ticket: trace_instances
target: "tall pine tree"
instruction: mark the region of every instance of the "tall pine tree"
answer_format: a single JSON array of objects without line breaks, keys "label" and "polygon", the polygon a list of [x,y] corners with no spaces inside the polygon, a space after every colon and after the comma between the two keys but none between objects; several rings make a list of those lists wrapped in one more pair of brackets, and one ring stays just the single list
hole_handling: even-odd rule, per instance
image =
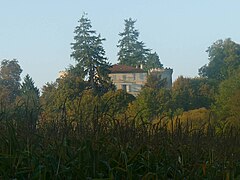
[{"label": "tall pine tree", "polygon": [[125,27],[124,32],[118,34],[122,37],[121,38],[118,42],[117,48],[118,46],[120,49],[118,53],[118,60],[120,64],[123,64],[131,66],[137,66],[141,64],[145,64],[146,62],[146,58],[150,50],[145,48],[145,46],[143,42],[138,40],[139,34],[138,30],[136,30],[134,26],[136,21],[130,18],[125,20]]},{"label": "tall pine tree", "polygon": [[147,59],[145,67],[146,70],[149,70],[153,68],[163,68],[163,65],[160,61],[160,59],[157,53],[155,52],[153,53],[149,53],[149,56],[148,54]]},{"label": "tall pine tree", "polygon": [[19,95],[24,96],[25,96],[32,99],[33,100],[39,101],[40,93],[38,88],[34,85],[34,81],[33,80],[29,75],[28,73],[24,78],[24,80],[21,86],[20,92],[22,93]]},{"label": "tall pine tree", "polygon": [[20,104],[19,108],[23,119],[25,120],[25,124],[28,129],[33,131],[36,130],[36,125],[39,117],[40,111],[40,94],[39,90],[34,84],[34,82],[31,77],[27,74],[24,78],[24,80],[21,86],[20,93],[20,95],[18,99],[18,104]]},{"label": "tall pine tree", "polygon": [[75,32],[74,40],[76,41],[73,43],[71,43],[73,51],[71,55],[77,62],[77,66],[82,68],[81,69],[83,70],[83,74],[88,80],[92,89],[97,91],[97,85],[98,87],[102,79],[106,79],[107,72],[110,65],[107,61],[107,59],[105,56],[105,51],[102,45],[102,41],[106,40],[99,35],[96,35],[96,31],[92,29],[91,21],[86,17],[85,13],[80,19],[78,22],[80,23],[75,29],[74,34]]}]

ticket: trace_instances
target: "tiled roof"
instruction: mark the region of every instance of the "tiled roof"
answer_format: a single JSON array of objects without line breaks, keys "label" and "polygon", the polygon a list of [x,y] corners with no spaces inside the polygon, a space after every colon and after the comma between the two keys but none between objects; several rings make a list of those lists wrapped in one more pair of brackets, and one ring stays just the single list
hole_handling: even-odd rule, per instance
[{"label": "tiled roof", "polygon": [[110,68],[111,73],[147,73],[147,71],[142,70],[144,69],[136,68],[131,66],[123,65],[116,64],[114,65]]}]

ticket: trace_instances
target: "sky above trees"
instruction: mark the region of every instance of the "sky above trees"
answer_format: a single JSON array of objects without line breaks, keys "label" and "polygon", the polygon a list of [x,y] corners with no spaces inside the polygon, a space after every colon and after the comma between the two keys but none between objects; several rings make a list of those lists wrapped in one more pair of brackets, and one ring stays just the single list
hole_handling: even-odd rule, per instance
[{"label": "sky above trees", "polygon": [[50,1],[44,0],[36,2],[28,0],[20,1],[7,1],[1,2],[0,21],[1,25],[0,32],[0,60],[17,58],[23,70],[23,78],[27,73],[32,77],[38,87],[42,87],[47,82],[55,81],[58,76],[58,72],[65,69],[71,64],[75,64],[75,62],[70,56],[72,51],[70,43],[74,42],[74,29],[78,25],[78,21],[84,12],[88,13],[88,18],[91,20],[93,28],[98,33],[107,40],[103,44],[107,57],[112,64],[117,63],[117,54],[119,50],[117,46],[120,37],[118,34],[124,30],[124,19],[130,18],[138,20],[135,25],[140,34],[139,40],[144,42],[147,48],[157,52],[163,65],[174,69],[174,79],[181,75],[191,77],[197,76],[199,68],[208,63],[208,59],[206,51],[209,46],[218,39],[224,39],[230,37],[234,42],[240,43],[240,37],[239,32],[240,26],[239,22],[240,12],[239,10],[240,2],[236,0],[231,1],[219,0],[207,0],[199,1],[185,0],[181,1],[153,0],[149,1],[145,0],[125,0],[119,1],[105,0],[101,1],[93,0],[86,1],[82,0],[59,1],[55,0]]}]

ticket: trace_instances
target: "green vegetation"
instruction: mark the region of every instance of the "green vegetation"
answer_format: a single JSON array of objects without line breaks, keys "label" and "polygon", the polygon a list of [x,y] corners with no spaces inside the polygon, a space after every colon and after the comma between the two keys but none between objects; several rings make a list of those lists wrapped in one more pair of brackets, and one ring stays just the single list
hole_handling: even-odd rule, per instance
[{"label": "green vegetation", "polygon": [[74,38],[75,42],[71,44],[72,46],[73,51],[71,55],[77,62],[78,63],[76,67],[80,75],[84,77],[88,77],[89,84],[92,89],[96,92],[102,92],[105,88],[101,86],[105,83],[109,83],[108,70],[110,66],[110,65],[106,60],[104,47],[103,49],[102,45],[102,41],[106,39],[101,38],[100,33],[97,37],[95,31],[90,28],[92,28],[90,20],[87,18],[85,14],[84,14],[79,21],[80,25],[76,27],[75,31],[73,32],[76,34]]},{"label": "green vegetation", "polygon": [[41,124],[34,133],[14,123],[20,120],[14,116],[9,116],[1,119],[1,134],[0,171],[1,179],[76,179],[145,179],[165,179],[169,178],[176,179],[190,178],[194,177],[197,179],[207,178],[211,179],[232,178],[239,178],[240,171],[239,152],[239,133],[233,129],[226,129],[224,133],[218,132],[209,124],[207,131],[200,128],[194,130],[189,127],[182,128],[178,122],[171,133],[166,126],[159,124],[155,125],[147,124],[135,125],[134,120],[126,117],[119,120],[114,119],[101,112],[96,113],[95,116],[90,118],[85,121],[79,117],[76,124],[72,124],[68,122],[70,117],[64,115],[64,108],[56,120],[57,121]]},{"label": "green vegetation", "polygon": [[143,42],[138,40],[139,34],[139,32],[135,27],[136,20],[132,20],[130,17],[129,19],[125,19],[125,25],[124,32],[118,34],[121,38],[118,42],[117,48],[118,47],[119,48],[118,57],[119,64],[124,64],[130,66],[136,67],[137,66],[144,65],[144,70],[148,70],[152,68],[159,68],[163,67],[163,66],[160,61],[158,54],[156,52],[152,53],[150,49],[146,48],[144,43]]},{"label": "green vegetation", "polygon": [[[31,77],[27,75],[22,82],[20,77],[22,70],[17,60],[2,60],[0,70],[0,179],[240,179],[240,121],[239,91],[240,85],[240,45],[229,39],[216,41],[208,50],[210,62],[199,70],[200,77],[194,78],[187,78],[180,76],[174,83],[172,89],[165,89],[165,81],[156,76],[149,76],[146,84],[139,95],[135,97],[122,90],[115,90],[114,86],[108,76],[108,67],[109,67],[102,44],[103,39],[95,35],[89,19],[83,14],[75,31],[72,56],[77,64],[66,69],[65,75],[59,78],[55,82],[44,85],[40,94]],[[142,62],[148,68],[162,67],[157,54],[151,53],[145,48],[143,43],[137,40],[139,32],[134,29],[135,20],[125,20],[125,31],[130,31],[132,35],[134,48],[138,47],[136,56],[125,59],[121,55],[129,51],[125,49],[126,33],[119,33],[122,38],[119,42],[119,47],[124,49],[119,54],[119,62],[134,65]],[[138,57],[142,57],[139,62],[135,61]]]}]

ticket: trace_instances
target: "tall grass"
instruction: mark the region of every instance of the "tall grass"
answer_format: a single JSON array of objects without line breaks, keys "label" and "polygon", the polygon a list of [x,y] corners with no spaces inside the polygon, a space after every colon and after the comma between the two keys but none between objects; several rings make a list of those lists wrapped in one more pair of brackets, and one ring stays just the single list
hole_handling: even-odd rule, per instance
[{"label": "tall grass", "polygon": [[19,116],[15,113],[1,112],[0,127],[0,179],[204,179],[235,179],[240,178],[240,140],[239,129],[229,128],[220,133],[210,123],[205,127],[194,129],[190,126],[182,126],[180,119],[176,119],[171,130],[166,124],[158,123],[157,124],[145,123],[139,124],[134,117],[128,117],[123,115],[121,119],[114,119],[95,107],[93,111],[94,115],[89,119],[81,119],[81,113],[76,119],[75,123],[70,123],[64,107],[55,120],[47,123],[39,124],[37,129],[34,131],[28,129],[24,122],[24,118]]}]

